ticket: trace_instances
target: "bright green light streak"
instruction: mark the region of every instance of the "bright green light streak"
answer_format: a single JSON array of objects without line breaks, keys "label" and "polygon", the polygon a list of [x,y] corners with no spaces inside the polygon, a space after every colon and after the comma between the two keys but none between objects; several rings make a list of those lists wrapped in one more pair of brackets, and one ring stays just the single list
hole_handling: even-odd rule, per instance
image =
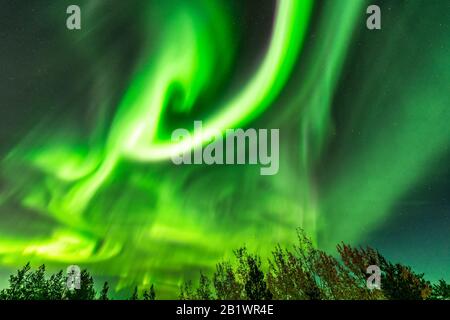
[{"label": "bright green light streak", "polygon": [[[91,198],[109,175],[122,155],[141,161],[152,161],[168,159],[173,155],[188,151],[212,138],[210,128],[222,131],[235,125],[247,123],[264,110],[281,90],[294,64],[305,35],[313,2],[312,0],[299,1],[287,0],[279,0],[273,33],[268,52],[255,76],[243,90],[236,97],[219,108],[221,112],[205,124],[205,134],[193,136],[189,143],[185,140],[175,144],[170,142],[159,144],[153,142],[164,105],[167,88],[173,83],[181,83],[185,91],[185,104],[192,104],[201,90],[207,83],[209,77],[213,75],[214,65],[211,56],[212,49],[208,47],[208,35],[196,25],[196,21],[182,11],[169,30],[166,43],[159,62],[140,75],[132,85],[121,106],[108,141],[108,152],[100,168],[86,180],[75,186],[63,201],[61,209],[58,202],[56,209],[58,215],[70,213],[74,214],[81,213]],[[180,30],[184,35],[180,37]]]},{"label": "bright green light streak", "polygon": [[131,148],[128,154],[129,157],[143,161],[163,160],[190,150],[212,139],[214,130],[223,131],[234,126],[248,123],[264,110],[273,100],[282,88],[294,64],[305,35],[308,24],[313,1],[300,1],[280,0],[278,4],[275,25],[269,49],[258,71],[245,88],[241,91],[232,100],[219,107],[220,113],[205,123],[203,135],[195,135],[188,141],[182,141],[176,144],[170,143],[151,144],[147,148],[145,141],[136,148]]}]

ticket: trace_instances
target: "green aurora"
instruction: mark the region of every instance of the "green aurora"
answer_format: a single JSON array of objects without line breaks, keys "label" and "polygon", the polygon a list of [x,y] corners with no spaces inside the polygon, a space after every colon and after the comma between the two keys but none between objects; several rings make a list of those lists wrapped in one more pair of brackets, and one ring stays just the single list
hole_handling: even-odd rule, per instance
[{"label": "green aurora", "polygon": [[[0,203],[0,265],[11,269],[29,261],[60,269],[75,264],[88,268],[97,276],[112,280],[117,292],[137,284],[143,288],[154,282],[163,297],[173,296],[182,280],[198,276],[199,270],[211,270],[220,259],[230,257],[232,250],[243,245],[266,256],[276,243],[289,244],[295,241],[295,227],[303,227],[320,247],[330,249],[339,241],[361,243],[368,233],[382,226],[392,214],[397,203],[417,186],[425,183],[438,164],[448,167],[450,139],[450,39],[445,14],[430,21],[440,10],[437,1],[380,1],[383,9],[383,31],[365,30],[367,1],[338,1],[288,0],[266,1],[261,20],[246,22],[244,11],[258,10],[259,5],[236,1],[195,0],[135,1],[115,7],[99,1],[79,1],[83,14],[83,28],[80,32],[55,31],[56,47],[65,41],[64,55],[36,58],[42,65],[57,65],[55,75],[48,79],[48,86],[64,80],[63,64],[70,64],[74,70],[84,66],[84,72],[71,77],[74,88],[62,98],[37,98],[41,113],[21,137],[2,149]],[[256,166],[175,166],[170,159],[172,154],[190,150],[210,141],[212,136],[198,136],[190,143],[172,143],[169,136],[175,128],[192,128],[193,120],[202,120],[206,128],[280,128],[280,172],[274,176],[260,176]],[[60,22],[65,2],[38,10],[48,23]],[[347,70],[352,69],[364,71],[352,78]],[[450,264],[436,272],[450,274]],[[432,29],[433,45],[425,44]],[[416,38],[404,36],[409,27]],[[129,26],[122,32],[113,24]],[[134,43],[128,51],[120,48],[130,43]],[[102,38],[109,33],[118,33],[107,39]]]}]

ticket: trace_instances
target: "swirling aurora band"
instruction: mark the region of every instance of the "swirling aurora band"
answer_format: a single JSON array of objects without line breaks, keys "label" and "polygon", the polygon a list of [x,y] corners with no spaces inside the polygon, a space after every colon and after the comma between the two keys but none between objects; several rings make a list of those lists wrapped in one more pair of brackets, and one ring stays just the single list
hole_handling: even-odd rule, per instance
[{"label": "swirling aurora band", "polygon": [[[448,145],[450,133],[438,116],[444,114],[445,99],[435,102],[433,113],[426,112],[420,103],[409,104],[410,99],[401,100],[396,111],[386,115],[404,124],[397,131],[388,133],[403,142],[404,154],[397,152],[395,143],[382,146],[383,134],[374,137],[373,143],[337,170],[332,183],[321,187],[314,173],[332,129],[331,112],[332,102],[355,28],[364,9],[365,1],[326,1],[321,7],[324,16],[316,28],[318,40],[311,45],[310,54],[302,52],[310,29],[315,0],[277,0],[270,37],[258,63],[244,72],[239,86],[234,86],[229,94],[218,94],[210,86],[223,87],[238,56],[231,11],[219,1],[165,1],[157,6],[146,3],[144,12],[165,18],[155,31],[153,23],[143,24],[152,40],[143,50],[141,60],[113,116],[104,136],[92,133],[89,141],[80,143],[71,130],[52,131],[49,140],[41,143],[35,136],[43,136],[43,129],[39,126],[4,158],[2,167],[8,188],[0,194],[1,207],[8,208],[15,202],[26,212],[40,217],[44,230],[18,234],[1,228],[0,259],[3,264],[14,265],[31,259],[56,265],[82,264],[104,276],[117,278],[117,290],[135,283],[145,285],[155,281],[163,291],[172,292],[184,278],[210,267],[243,243],[265,255],[274,243],[288,243],[295,239],[295,227],[301,226],[316,240],[321,232],[333,232],[328,240],[357,240],[363,231],[387,215],[392,203],[424,174],[423,164],[439,156],[443,145]],[[281,172],[268,180],[249,167],[174,167],[170,162],[170,156],[209,142],[212,137],[207,135],[197,136],[190,142],[171,143],[163,123],[172,111],[191,120],[200,117],[198,102],[208,103],[208,111],[202,114],[205,127],[222,129],[250,126],[275,109],[284,109],[265,125],[294,127],[299,134],[281,141]],[[414,159],[407,158],[408,151],[418,146],[422,133],[445,130]],[[432,118],[437,125],[424,125],[418,128],[406,111]],[[357,196],[352,196],[364,177],[386,176],[390,183],[389,187],[380,179],[373,178]],[[431,89],[415,95],[416,101],[424,101],[435,92]],[[397,163],[389,163],[383,160],[387,152],[396,155]],[[343,223],[337,213],[345,211],[353,223]],[[370,207],[367,199],[377,193],[377,206]],[[302,81],[295,88],[290,82],[295,76]],[[322,216],[325,211],[335,211],[336,215]],[[351,197],[351,210],[343,199]],[[288,92],[289,98],[283,102],[283,92]],[[345,170],[352,165],[358,170]]]}]

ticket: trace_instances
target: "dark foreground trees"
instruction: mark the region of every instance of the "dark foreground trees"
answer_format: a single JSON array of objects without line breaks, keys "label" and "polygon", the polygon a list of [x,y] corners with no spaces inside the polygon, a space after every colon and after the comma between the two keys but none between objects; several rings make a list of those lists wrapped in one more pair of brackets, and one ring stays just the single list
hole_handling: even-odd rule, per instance
[{"label": "dark foreground trees", "polygon": [[80,284],[80,289],[74,290],[69,290],[67,284],[67,277],[61,270],[47,278],[45,272],[45,265],[40,266],[37,270],[32,270],[28,262],[22,269],[18,270],[16,275],[11,275],[9,281],[9,287],[0,291],[0,299],[5,300],[93,300],[96,296],[96,292],[94,288],[94,280],[87,270],[82,270],[80,275],[81,279]]},{"label": "dark foreground trees", "polygon": [[[323,251],[316,249],[303,231],[298,229],[298,243],[290,249],[279,246],[275,247],[270,258],[263,261],[259,255],[250,253],[245,247],[234,251],[235,261],[220,261],[211,277],[202,272],[196,282],[186,281],[180,288],[179,299],[186,300],[246,300],[323,300],[365,300],[378,299],[401,300],[425,300],[429,299],[440,300],[450,299],[450,285],[443,280],[433,285],[425,279],[424,274],[417,274],[410,267],[397,263],[391,263],[374,248],[355,248],[342,243],[337,246],[338,258],[334,257]],[[9,287],[0,291],[0,300],[109,300],[109,285],[107,281],[97,294],[94,285],[94,280],[87,270],[81,270],[80,289],[69,290],[67,286],[67,275],[61,271],[47,277],[44,264],[34,271],[29,263],[9,277]],[[378,266],[380,270],[381,289],[369,289],[367,285],[367,266]],[[152,284],[139,295],[138,286],[131,289],[129,300],[156,300],[155,288]]]},{"label": "dark foreground trees", "polygon": [[[298,242],[291,250],[278,246],[273,250],[272,255],[267,262],[266,273],[261,266],[260,256],[249,254],[244,247],[235,251],[236,262],[232,263],[227,261],[218,263],[211,280],[202,273],[198,284],[195,288],[191,281],[186,282],[180,289],[179,299],[217,299],[221,300],[236,299],[263,300],[267,299],[286,300],[371,300],[376,299],[407,300],[450,299],[450,285],[443,280],[433,286],[429,281],[425,280],[424,275],[415,273],[410,267],[399,264],[393,264],[373,248],[355,248],[342,243],[337,246],[339,258],[334,257],[314,247],[310,239],[299,228],[298,233]],[[367,285],[368,276],[367,267],[372,265],[378,266],[381,271],[381,289],[369,289]]]},{"label": "dark foreground trees", "polygon": [[[29,262],[23,268],[17,271],[17,274],[9,276],[9,287],[0,291],[0,300],[109,300],[109,286],[108,281],[104,283],[102,289],[97,293],[95,289],[94,279],[87,270],[81,270],[80,277],[80,289],[69,289],[67,282],[67,275],[60,271],[47,277],[46,272],[45,265],[40,266],[37,270],[32,270]],[[154,287],[152,284],[149,290],[144,292],[144,300],[155,300],[156,296]],[[133,300],[138,300],[137,287],[132,296]]]}]

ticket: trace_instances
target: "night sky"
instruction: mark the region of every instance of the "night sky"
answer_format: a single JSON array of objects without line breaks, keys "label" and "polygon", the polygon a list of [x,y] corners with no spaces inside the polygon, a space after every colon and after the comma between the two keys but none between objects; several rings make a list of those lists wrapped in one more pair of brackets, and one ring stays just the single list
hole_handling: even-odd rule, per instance
[{"label": "night sky", "polygon": [[[179,0],[151,1],[19,1],[3,0],[0,15],[0,286],[6,285],[7,275],[30,260],[34,266],[44,263],[53,271],[75,264],[89,269],[97,280],[108,279],[117,295],[137,284],[142,290],[152,282],[162,297],[172,297],[183,280],[197,277],[200,270],[210,271],[220,259],[232,256],[232,250],[244,244],[265,257],[277,242],[288,246],[296,241],[295,229],[302,226],[320,248],[332,252],[339,241],[375,247],[392,261],[407,264],[430,280],[450,279],[450,3],[443,0],[387,1],[327,0],[281,1]],[[169,154],[195,145],[177,145],[169,139],[174,128],[192,129],[195,119],[222,131],[229,128],[280,128],[280,171],[275,176],[261,176],[257,165],[221,166],[194,165],[174,166]],[[82,9],[82,30],[73,31],[66,29],[66,7],[77,3]],[[377,3],[382,9],[382,30],[366,29],[366,7]]]}]

